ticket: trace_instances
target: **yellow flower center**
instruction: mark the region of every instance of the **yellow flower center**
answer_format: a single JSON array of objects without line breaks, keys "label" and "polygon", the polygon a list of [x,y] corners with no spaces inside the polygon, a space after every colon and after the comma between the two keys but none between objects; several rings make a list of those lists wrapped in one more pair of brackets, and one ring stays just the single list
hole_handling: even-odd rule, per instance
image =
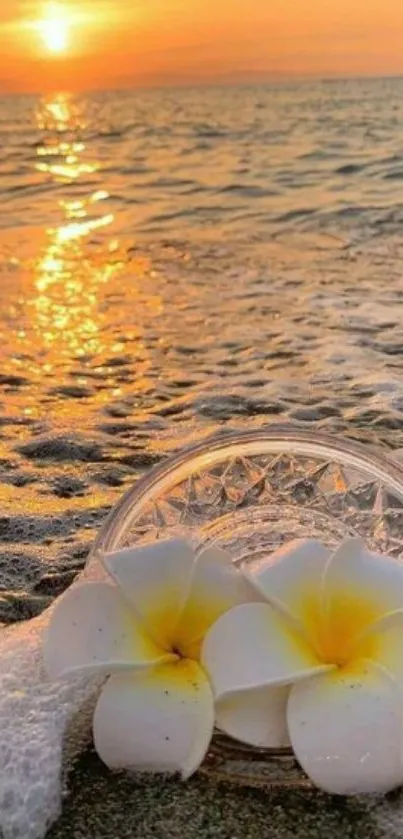
[{"label": "yellow flower center", "polygon": [[317,598],[311,597],[304,598],[303,622],[305,629],[319,656],[323,663],[344,667],[358,658],[371,658],[375,650],[376,638],[366,631],[380,615],[379,602],[376,604],[363,594],[343,588],[332,592],[327,604],[320,604]]},{"label": "yellow flower center", "polygon": [[182,658],[200,662],[202,644],[208,630],[225,610],[225,605],[220,597],[210,592],[209,597],[202,598],[194,596],[186,603],[178,622],[174,622],[173,627],[165,627],[162,633],[167,640],[167,649]]},{"label": "yellow flower center", "polygon": [[199,662],[201,653],[202,640],[194,642],[190,642],[183,638],[179,637],[171,643],[169,651],[176,655],[181,659],[191,660]]}]

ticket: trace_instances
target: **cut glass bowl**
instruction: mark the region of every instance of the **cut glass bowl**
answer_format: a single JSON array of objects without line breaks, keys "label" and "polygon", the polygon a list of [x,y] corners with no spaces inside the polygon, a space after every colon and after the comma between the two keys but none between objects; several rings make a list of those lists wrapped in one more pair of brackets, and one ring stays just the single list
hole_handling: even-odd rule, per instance
[{"label": "cut glass bowl", "polygon": [[[284,543],[296,538],[318,538],[330,548],[335,548],[345,536],[359,535],[371,550],[391,555],[398,560],[403,558],[403,468],[389,456],[373,452],[361,444],[303,430],[282,427],[219,435],[180,452],[146,475],[121,499],[108,518],[93,549],[92,561],[101,553],[180,535],[190,538],[199,549],[213,543],[229,551],[237,564],[267,556]],[[289,750],[261,750],[238,743],[217,732],[202,770],[219,778],[252,786],[275,787],[311,787]]]}]

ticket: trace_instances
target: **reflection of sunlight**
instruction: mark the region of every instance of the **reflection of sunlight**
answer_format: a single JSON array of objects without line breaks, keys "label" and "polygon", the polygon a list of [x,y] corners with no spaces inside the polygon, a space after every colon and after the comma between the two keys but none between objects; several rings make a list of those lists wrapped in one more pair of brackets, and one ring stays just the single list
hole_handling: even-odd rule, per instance
[{"label": "reflection of sunlight", "polygon": [[48,130],[60,132],[74,129],[78,123],[76,111],[69,96],[64,94],[57,94],[57,95],[42,102],[36,114],[38,127],[41,130],[48,131]]},{"label": "reflection of sunlight", "polygon": [[[58,202],[63,215],[61,224],[47,231],[47,246],[36,264],[35,273],[35,286],[38,294],[33,301],[36,317],[36,326],[46,347],[59,355],[77,356],[99,352],[101,348],[99,335],[102,323],[99,312],[100,289],[120,267],[118,260],[110,258],[113,248],[104,248],[102,253],[91,251],[88,242],[89,234],[112,224],[114,217],[112,213],[100,211],[102,202],[110,197],[108,192],[100,187],[84,198],[65,199]],[[38,161],[35,167],[41,172],[46,172],[56,183],[61,177],[77,182],[86,173],[94,173],[97,168],[95,163],[81,160],[87,146],[73,134],[78,121],[67,97],[58,97],[46,103],[38,119],[39,124],[46,128],[46,138],[37,148]],[[73,140],[59,142],[59,133],[71,132]]]},{"label": "reflection of sunlight", "polygon": [[98,228],[106,226],[112,223],[114,218],[113,214],[109,214],[99,218],[81,222],[77,222],[66,225],[56,230],[55,234],[56,238],[59,243],[67,242],[73,239],[77,239],[83,236],[87,236],[88,233]]},{"label": "reflection of sunlight", "polygon": [[68,100],[64,96],[60,96],[48,102],[47,102],[45,106],[47,111],[52,115],[59,125],[63,124],[63,123],[67,126],[70,120],[70,112]]},{"label": "reflection of sunlight", "polygon": [[[93,174],[99,169],[96,162],[82,160],[81,156],[86,150],[85,143],[73,136],[72,140],[66,140],[64,136],[68,131],[74,132],[81,127],[79,116],[75,110],[69,98],[64,95],[59,95],[54,98],[45,102],[43,107],[38,114],[38,127],[50,134],[43,143],[37,147],[37,156],[36,169],[40,172],[46,173],[55,178],[59,178],[63,180],[77,180],[84,174]],[[63,138],[58,138],[61,133]]]},{"label": "reflection of sunlight", "polygon": [[[100,345],[98,335],[100,327],[98,308],[100,287],[107,282],[120,266],[117,262],[102,261],[98,264],[88,263],[80,242],[94,227],[94,223],[85,231],[80,224],[77,232],[71,224],[49,231],[49,241],[44,253],[36,265],[35,284],[38,294],[34,301],[37,319],[37,327],[41,334],[43,343],[49,348],[53,345],[58,353],[66,350],[68,354],[82,355],[99,351]],[[113,215],[99,220],[104,226],[113,220]]]},{"label": "reflection of sunlight", "polygon": [[[66,156],[66,163],[50,163],[38,162],[36,165],[37,171],[46,172],[62,179],[73,180],[78,178],[85,173],[91,174],[95,172],[97,168],[94,164],[78,163],[78,158],[74,155],[70,154]],[[57,150],[51,153],[57,155],[61,152]],[[38,154],[40,154],[40,150],[38,150]]]}]

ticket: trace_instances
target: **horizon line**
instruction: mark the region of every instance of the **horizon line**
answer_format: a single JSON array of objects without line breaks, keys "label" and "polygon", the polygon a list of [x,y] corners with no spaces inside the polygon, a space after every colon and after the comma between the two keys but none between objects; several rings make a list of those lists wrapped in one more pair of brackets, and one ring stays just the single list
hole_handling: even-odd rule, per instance
[{"label": "horizon line", "polygon": [[124,78],[120,84],[113,83],[95,87],[70,89],[63,85],[53,90],[12,90],[2,89],[0,80],[0,97],[35,97],[67,94],[72,95],[91,95],[97,93],[134,93],[138,91],[153,91],[214,88],[257,87],[278,87],[290,85],[319,84],[328,84],[340,82],[391,81],[403,79],[403,72],[399,73],[359,74],[336,75],[328,74],[323,75],[309,74],[290,74],[278,72],[269,76],[261,74],[251,74],[252,77],[207,79],[203,81],[195,80],[172,81],[167,83],[154,81],[138,83]]}]

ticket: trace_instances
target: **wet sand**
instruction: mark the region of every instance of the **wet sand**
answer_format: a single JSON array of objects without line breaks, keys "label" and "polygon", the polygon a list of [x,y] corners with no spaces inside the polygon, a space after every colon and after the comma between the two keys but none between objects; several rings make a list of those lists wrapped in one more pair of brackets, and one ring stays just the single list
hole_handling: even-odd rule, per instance
[{"label": "wet sand", "polygon": [[154,839],[341,839],[390,839],[401,836],[403,819],[397,812],[402,805],[401,796],[393,796],[375,808],[374,800],[336,798],[315,793],[279,791],[275,793],[226,785],[196,777],[185,784],[174,780],[134,778],[124,774],[112,774],[103,766],[94,753],[88,752],[78,763],[71,780],[71,790],[64,803],[63,814],[56,825],[49,831],[47,839]]}]

